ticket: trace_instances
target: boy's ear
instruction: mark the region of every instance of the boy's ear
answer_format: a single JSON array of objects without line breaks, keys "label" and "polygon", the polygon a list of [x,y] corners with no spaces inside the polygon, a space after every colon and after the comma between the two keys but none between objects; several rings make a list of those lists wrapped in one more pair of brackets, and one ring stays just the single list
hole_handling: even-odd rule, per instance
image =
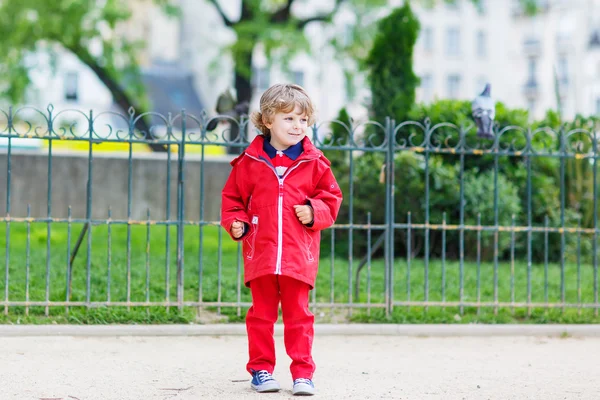
[{"label": "boy's ear", "polygon": [[267,119],[263,114],[262,118],[263,124],[269,129],[271,129],[271,125],[272,126],[271,122],[267,120]]}]

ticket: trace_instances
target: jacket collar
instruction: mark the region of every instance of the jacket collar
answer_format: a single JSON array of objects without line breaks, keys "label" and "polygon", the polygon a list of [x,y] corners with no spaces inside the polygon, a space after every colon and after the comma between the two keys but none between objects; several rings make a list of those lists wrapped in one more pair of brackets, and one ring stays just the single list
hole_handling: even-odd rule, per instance
[{"label": "jacket collar", "polygon": [[[294,145],[281,152],[290,158],[290,159],[295,161],[301,154],[303,151],[302,141]],[[269,158],[273,158],[277,155],[278,150],[273,147],[269,139],[268,141],[266,137],[263,142],[263,151],[267,154]]]},{"label": "jacket collar", "polygon": [[[305,136],[301,142],[304,151],[300,154],[296,161],[305,159],[322,158],[326,163],[330,164],[328,160],[324,157],[322,152],[315,147],[311,141],[308,136]],[[263,135],[258,135],[250,144],[246,150],[239,156],[232,161],[230,165],[235,165],[245,154],[255,158],[260,158],[261,152],[262,154],[265,138]]]}]

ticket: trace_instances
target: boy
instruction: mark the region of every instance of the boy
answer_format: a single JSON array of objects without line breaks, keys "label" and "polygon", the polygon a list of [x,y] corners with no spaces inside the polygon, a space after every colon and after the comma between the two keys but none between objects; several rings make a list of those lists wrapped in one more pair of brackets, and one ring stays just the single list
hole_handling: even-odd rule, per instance
[{"label": "boy", "polygon": [[233,168],[223,190],[221,224],[235,240],[243,240],[244,282],[251,290],[252,304],[247,314],[246,323],[249,345],[249,359],[247,370],[252,376],[251,386],[258,392],[280,391],[280,385],[272,376],[275,365],[274,324],[278,317],[278,308],[281,301],[286,352],[292,360],[290,368],[293,382],[293,395],[313,395],[315,391],[312,379],[315,367],[312,357],[312,345],[314,333],[314,317],[309,308],[309,291],[313,289],[318,267],[320,243],[320,231],[332,225],[336,219],[342,200],[342,193],[331,171],[329,162],[306,136],[306,130],[314,121],[314,107],[305,90],[298,85],[276,84],[263,93],[260,102],[260,112],[253,113],[252,122],[263,134],[256,137],[245,151],[231,163]]}]

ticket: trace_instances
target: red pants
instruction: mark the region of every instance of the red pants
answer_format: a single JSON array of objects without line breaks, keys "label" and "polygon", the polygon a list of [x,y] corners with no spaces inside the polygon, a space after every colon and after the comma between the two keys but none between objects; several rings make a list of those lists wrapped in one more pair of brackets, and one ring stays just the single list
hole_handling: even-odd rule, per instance
[{"label": "red pants", "polygon": [[250,288],[252,296],[252,305],[248,311],[246,321],[249,345],[249,361],[247,365],[247,370],[266,370],[273,374],[276,359],[274,337],[274,325],[278,318],[279,303],[281,303],[284,327],[284,340],[287,354],[292,360],[290,368],[293,379],[302,378],[312,379],[315,367],[312,357],[312,346],[314,334],[314,317],[308,308],[310,285],[292,278],[274,274],[260,277],[250,281]]}]

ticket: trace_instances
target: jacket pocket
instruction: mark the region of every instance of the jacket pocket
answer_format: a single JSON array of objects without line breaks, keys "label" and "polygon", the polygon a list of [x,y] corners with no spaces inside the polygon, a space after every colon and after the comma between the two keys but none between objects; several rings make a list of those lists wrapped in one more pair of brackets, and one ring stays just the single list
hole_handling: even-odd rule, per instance
[{"label": "jacket pocket", "polygon": [[255,242],[259,225],[259,219],[257,215],[252,216],[252,225],[250,234],[246,237],[245,241],[247,249],[245,255],[247,259],[252,259],[254,255],[255,249]]},{"label": "jacket pocket", "polygon": [[310,234],[307,229],[303,227],[304,236],[304,240],[305,250],[308,262],[313,262],[314,258],[311,250],[313,242],[312,236]]}]

